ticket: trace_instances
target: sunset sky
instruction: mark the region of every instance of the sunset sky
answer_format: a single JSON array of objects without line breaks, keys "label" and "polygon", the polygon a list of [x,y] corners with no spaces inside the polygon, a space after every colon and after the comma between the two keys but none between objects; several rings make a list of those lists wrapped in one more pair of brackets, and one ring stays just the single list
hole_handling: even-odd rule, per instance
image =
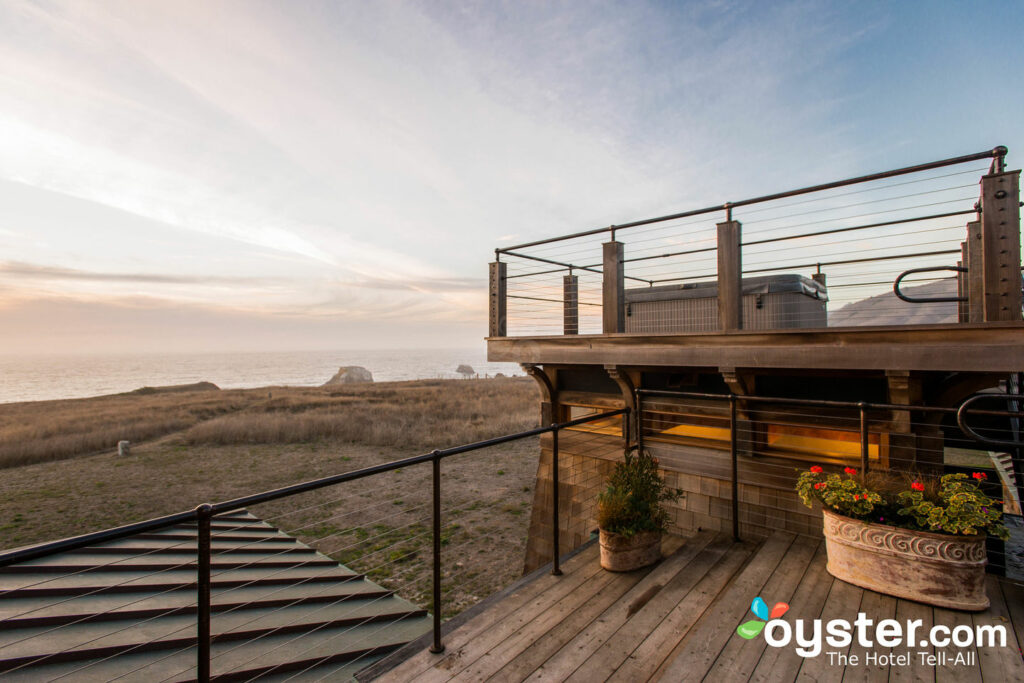
[{"label": "sunset sky", "polygon": [[4,0],[0,5],[0,353],[387,348],[479,345],[486,332],[486,265],[497,246],[1006,145],[1011,169],[1024,161],[1024,3],[627,2],[477,2],[39,1]]}]

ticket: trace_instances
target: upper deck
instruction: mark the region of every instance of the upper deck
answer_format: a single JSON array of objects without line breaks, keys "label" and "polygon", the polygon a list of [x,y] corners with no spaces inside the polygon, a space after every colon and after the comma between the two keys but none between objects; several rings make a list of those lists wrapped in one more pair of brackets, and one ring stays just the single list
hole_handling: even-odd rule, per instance
[{"label": "upper deck", "polygon": [[1006,147],[705,208],[496,249],[496,260],[490,266],[490,325],[487,354],[490,360],[542,364],[617,364],[663,366],[1002,372],[1024,368],[1024,326],[1022,322],[1019,171],[1005,171]]}]

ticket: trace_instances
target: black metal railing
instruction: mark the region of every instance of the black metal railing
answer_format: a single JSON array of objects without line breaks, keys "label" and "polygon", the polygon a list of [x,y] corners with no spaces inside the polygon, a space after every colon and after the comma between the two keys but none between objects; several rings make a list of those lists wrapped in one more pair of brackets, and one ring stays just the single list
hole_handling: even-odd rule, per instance
[{"label": "black metal railing", "polygon": [[[1019,232],[1016,197],[1009,197],[1004,184],[1014,182],[1005,171],[1006,146],[985,151],[707,207],[497,248],[490,270],[490,337],[663,332],[704,332],[739,329],[814,328],[885,324],[902,326],[904,318],[925,315],[956,323],[1021,319],[1012,280],[1019,281],[1018,264],[999,264],[1000,276],[982,277],[978,271],[990,269],[980,251],[993,248],[979,241],[972,256],[968,222],[982,224],[1002,214],[1009,241]],[[820,304],[762,309],[761,297],[749,302],[746,291],[782,273],[816,280],[805,288]],[[926,295],[876,303],[871,315],[852,309],[839,313],[843,306],[892,291],[894,280],[910,277],[906,284],[929,287]],[[1005,275],[1007,310],[994,311],[984,304],[986,291]],[[935,171],[982,160],[991,162],[965,170]],[[734,298],[743,302],[723,308],[713,303]],[[903,305],[907,301],[924,305],[911,313]],[[686,304],[672,289],[686,287]],[[939,270],[953,271],[956,278],[934,275]],[[866,186],[838,194],[834,190],[857,185]],[[797,201],[781,201],[805,195],[813,196]],[[864,194],[849,201],[839,199]]]},{"label": "black metal railing", "polygon": [[[1018,500],[1024,501],[1024,463],[1020,425],[1022,395],[1017,393],[981,393],[970,397],[956,407],[945,407],[859,401],[844,401],[646,389],[635,389],[637,443],[642,448],[648,447],[651,439],[664,441],[673,426],[715,422],[728,427],[730,501],[732,532],[735,539],[740,540],[742,517],[740,487],[752,483],[741,481],[740,464],[755,467],[760,485],[772,488],[771,479],[785,480],[794,478],[794,454],[773,449],[760,440],[768,425],[803,428],[823,426],[822,416],[835,429],[856,435],[859,453],[859,470],[865,474],[875,469],[912,472],[931,469],[937,471],[965,469],[945,462],[945,447],[949,443],[966,450],[989,451],[994,448],[1006,451]],[[907,427],[913,430],[928,428],[936,430],[937,445],[916,445],[904,455],[892,444],[883,464],[880,435],[887,430],[894,413],[908,415]],[[1005,551],[992,548],[990,543],[989,553],[996,556],[993,567],[1006,569]],[[1007,404],[1007,409],[984,409],[978,403],[999,401]],[[705,439],[702,446],[723,449],[726,443],[712,443]],[[777,487],[787,495],[793,495],[789,484]],[[989,420],[984,426],[969,423],[979,418]],[[738,410],[748,415],[746,420],[738,420]],[[811,456],[803,458],[809,463],[822,461]],[[832,458],[837,467],[848,459]],[[690,446],[700,444],[700,439],[689,439]],[[675,410],[675,420],[665,418]],[[713,405],[721,406],[718,411],[708,409]],[[872,448],[877,449],[875,458],[871,457]],[[781,505],[778,513],[790,509]],[[705,460],[700,469],[708,471]],[[946,433],[958,434],[955,440]]]},{"label": "black metal railing", "polygon": [[197,528],[196,583],[196,637],[197,657],[195,665],[197,680],[209,682],[211,675],[211,589],[212,521],[216,516],[241,510],[245,508],[426,463],[431,463],[432,532],[432,636],[431,652],[439,653],[445,649],[442,639],[442,513],[441,462],[449,457],[546,434],[552,434],[553,469],[554,483],[552,505],[553,529],[551,553],[552,557],[551,574],[560,575],[559,556],[559,536],[558,435],[561,430],[592,422],[628,414],[628,408],[590,415],[529,430],[432,452],[216,503],[204,503],[191,510],[75,537],[0,553],[0,568],[6,567],[133,536],[194,522]]}]

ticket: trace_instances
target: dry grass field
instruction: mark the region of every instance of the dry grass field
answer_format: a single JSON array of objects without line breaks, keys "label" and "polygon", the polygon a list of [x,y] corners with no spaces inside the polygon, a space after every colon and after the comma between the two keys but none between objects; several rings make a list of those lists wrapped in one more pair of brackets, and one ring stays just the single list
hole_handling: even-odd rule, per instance
[{"label": "dry grass field", "polygon": [[[0,548],[10,548],[88,532],[191,508],[202,502],[218,501],[537,426],[537,396],[531,379],[431,380],[321,388],[268,388],[251,390],[137,393],[91,399],[0,405],[0,460],[5,464],[0,481]],[[429,590],[430,540],[430,465],[422,465],[263,505],[252,512],[423,605]],[[536,438],[449,458],[443,463],[445,612],[452,614],[516,579],[521,571],[538,450]],[[118,457],[115,444],[120,438],[133,441],[131,456]]]}]

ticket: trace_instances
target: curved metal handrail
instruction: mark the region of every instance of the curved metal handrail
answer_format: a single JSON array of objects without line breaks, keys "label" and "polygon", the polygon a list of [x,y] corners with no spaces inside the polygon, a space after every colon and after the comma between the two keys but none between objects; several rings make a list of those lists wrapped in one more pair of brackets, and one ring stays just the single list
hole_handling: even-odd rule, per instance
[{"label": "curved metal handrail", "polygon": [[980,435],[966,424],[966,418],[967,408],[972,404],[978,401],[986,399],[1024,400],[1024,395],[1018,394],[976,394],[963,402],[959,407],[956,414],[957,424],[963,433],[983,444],[994,446],[1008,447],[1015,448],[1024,447],[1024,442],[1016,441],[1006,441],[986,438]]},{"label": "curved metal handrail", "polygon": [[895,295],[900,299],[909,303],[963,302],[968,301],[968,297],[943,297],[925,298],[911,297],[902,293],[900,289],[900,285],[903,279],[909,275],[919,273],[927,272],[948,271],[962,273],[968,273],[967,267],[957,266],[937,266],[935,267],[926,267],[907,270],[901,273],[894,282],[893,289]]}]

